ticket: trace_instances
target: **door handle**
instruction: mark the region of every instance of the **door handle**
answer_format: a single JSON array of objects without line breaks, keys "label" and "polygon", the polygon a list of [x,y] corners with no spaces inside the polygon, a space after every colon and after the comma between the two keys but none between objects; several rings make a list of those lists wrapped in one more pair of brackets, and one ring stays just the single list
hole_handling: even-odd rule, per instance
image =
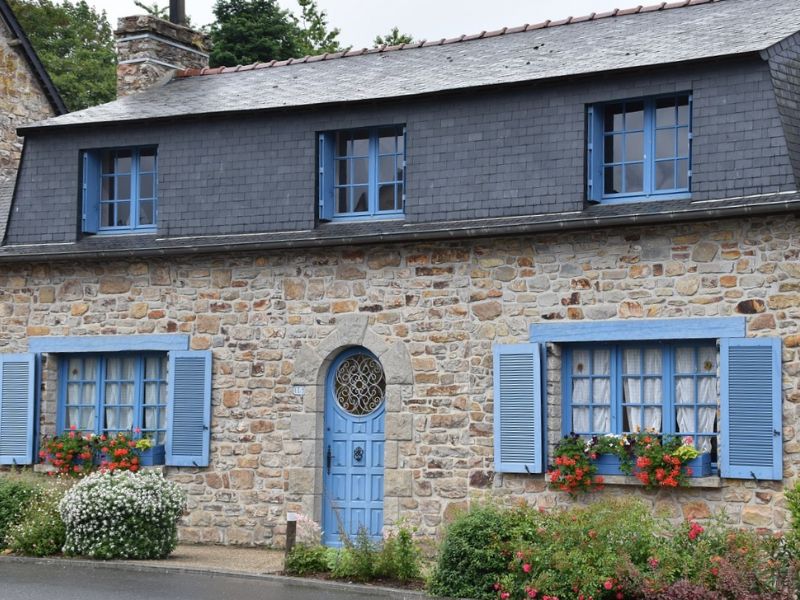
[{"label": "door handle", "polygon": [[331,447],[329,444],[327,448],[326,461],[327,469],[327,473],[330,474],[331,463],[332,459],[332,454]]}]

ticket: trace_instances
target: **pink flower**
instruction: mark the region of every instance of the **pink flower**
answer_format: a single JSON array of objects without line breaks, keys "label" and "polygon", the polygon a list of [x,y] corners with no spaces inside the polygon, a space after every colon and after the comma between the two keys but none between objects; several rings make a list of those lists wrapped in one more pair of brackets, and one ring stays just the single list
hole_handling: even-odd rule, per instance
[{"label": "pink flower", "polygon": [[531,569],[531,565],[527,563],[526,563],[522,565],[522,570],[526,573],[530,573]]},{"label": "pink flower", "polygon": [[657,568],[659,565],[659,561],[658,559],[654,557],[650,557],[648,560],[648,564],[653,568]]},{"label": "pink flower", "polygon": [[611,590],[613,587],[613,581],[610,579],[609,579],[604,582],[603,587],[607,590]]},{"label": "pink flower", "polygon": [[689,446],[693,446],[694,442],[694,440],[692,436],[687,436],[683,438],[683,444]]},{"label": "pink flower", "polygon": [[503,600],[507,600],[510,596],[509,592],[503,592],[500,594],[500,598]]},{"label": "pink flower", "polygon": [[536,598],[538,594],[538,590],[537,589],[528,587],[526,590],[527,596],[530,598]]}]

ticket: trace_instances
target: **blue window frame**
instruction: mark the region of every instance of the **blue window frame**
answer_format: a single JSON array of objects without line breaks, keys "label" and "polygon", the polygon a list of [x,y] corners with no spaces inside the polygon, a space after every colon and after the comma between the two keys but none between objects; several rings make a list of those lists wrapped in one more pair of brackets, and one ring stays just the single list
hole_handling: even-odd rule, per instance
[{"label": "blue window frame", "polygon": [[158,444],[165,444],[167,432],[167,354],[162,352],[146,353],[75,354],[62,356],[60,362],[58,431],[62,432],[73,427],[80,432],[112,435],[137,429]]},{"label": "blue window frame", "polygon": [[151,146],[84,151],[83,196],[83,231],[87,233],[114,233],[147,232],[156,230],[158,204],[157,183],[157,149]]},{"label": "blue window frame", "polygon": [[644,342],[566,345],[563,366],[564,415],[562,419],[563,433],[573,432],[585,436],[630,433],[651,429],[661,433],[692,437],[697,448],[710,453],[716,459],[718,447],[719,415],[720,398],[718,380],[719,353],[715,341],[698,340],[690,342]]},{"label": "blue window frame", "polygon": [[399,216],[403,214],[405,199],[405,130],[403,126],[384,126],[361,129],[323,133],[319,136],[319,216],[321,220],[328,220]]},{"label": "blue window frame", "polygon": [[588,108],[587,195],[589,200],[609,202],[631,200],[640,200],[644,197],[679,197],[688,195],[691,188],[691,112],[692,98],[690,92],[664,96],[627,100],[594,105]]}]

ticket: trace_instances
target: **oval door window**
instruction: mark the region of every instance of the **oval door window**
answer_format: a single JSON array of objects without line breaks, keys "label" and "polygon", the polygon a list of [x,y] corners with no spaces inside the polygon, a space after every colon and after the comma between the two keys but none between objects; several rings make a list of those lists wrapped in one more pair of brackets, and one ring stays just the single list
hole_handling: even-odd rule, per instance
[{"label": "oval door window", "polygon": [[383,370],[379,362],[372,356],[365,354],[356,354],[344,360],[337,369],[334,376],[334,393],[337,403],[343,410],[352,415],[359,416],[370,414],[380,407],[385,395],[385,378]]}]

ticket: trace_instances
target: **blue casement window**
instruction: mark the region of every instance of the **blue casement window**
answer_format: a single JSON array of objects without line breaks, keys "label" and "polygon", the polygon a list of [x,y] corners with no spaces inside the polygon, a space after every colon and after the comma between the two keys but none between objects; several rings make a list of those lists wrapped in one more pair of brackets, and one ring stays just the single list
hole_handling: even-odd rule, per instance
[{"label": "blue casement window", "polygon": [[165,445],[165,464],[172,466],[203,467],[208,465],[210,452],[212,355],[211,351],[189,351],[189,336],[178,334],[155,335],[47,336],[28,338],[30,354],[0,354],[0,464],[32,464],[35,453],[41,399],[36,381],[41,381],[42,355],[47,355],[58,361],[57,432],[62,432],[72,427],[84,433],[108,434],[139,429],[157,443]]},{"label": "blue casement window", "polygon": [[610,201],[639,200],[649,197],[683,197],[691,190],[691,111],[692,99],[689,93],[677,94],[593,105],[588,108],[587,195],[590,201]]},{"label": "blue casement window", "polygon": [[353,130],[321,133],[319,137],[319,219],[326,220],[399,216],[403,214],[405,198],[405,128],[401,126],[387,126]]},{"label": "blue casement window", "polygon": [[156,230],[158,204],[157,197],[157,151],[155,147],[135,147],[114,149],[90,150],[83,153],[83,168],[82,189],[83,195],[82,230],[86,233],[114,233],[151,232]]},{"label": "blue casement window", "polygon": [[661,433],[692,437],[697,448],[712,455],[716,462],[720,401],[718,376],[719,352],[714,341],[693,343],[642,343],[578,345],[565,345],[562,366],[563,402],[562,430],[587,436],[608,434],[633,433],[649,430]]},{"label": "blue casement window", "polygon": [[146,353],[136,354],[114,353],[110,354],[85,354],[62,356],[60,366],[60,410],[59,429],[63,431],[74,427],[80,432],[113,435],[138,429],[158,444],[165,443],[168,426],[167,419],[167,353]]},{"label": "blue casement window", "polygon": [[547,464],[548,442],[558,435],[548,436],[548,391],[555,392],[548,384],[547,355],[561,356],[560,434],[574,432],[584,435],[633,432],[650,428],[667,435],[692,436],[697,447],[713,455],[720,477],[779,481],[783,478],[781,339],[768,337],[746,338],[746,320],[740,316],[715,318],[661,319],[568,323],[537,323],[531,327],[530,343],[494,346],[494,448],[495,470],[500,473],[543,473]]}]

